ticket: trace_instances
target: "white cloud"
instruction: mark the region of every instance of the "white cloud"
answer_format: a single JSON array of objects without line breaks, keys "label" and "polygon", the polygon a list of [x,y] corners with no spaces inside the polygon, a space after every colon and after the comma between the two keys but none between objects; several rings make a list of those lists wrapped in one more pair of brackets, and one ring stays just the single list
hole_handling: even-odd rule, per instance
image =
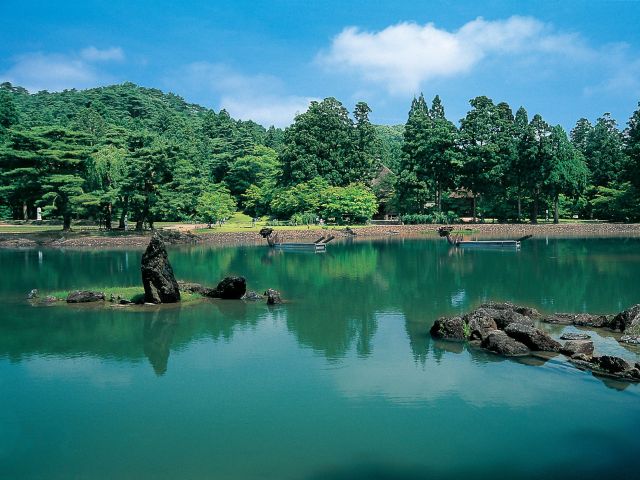
[{"label": "white cloud", "polygon": [[56,91],[73,88],[87,88],[111,82],[112,78],[93,64],[97,61],[105,61],[121,60],[125,57],[122,49],[116,47],[100,50],[94,47],[88,47],[78,53],[66,54],[37,52],[16,56],[13,65],[7,70],[0,73],[0,81],[7,81],[23,87],[32,92],[43,90]]},{"label": "white cloud", "polygon": [[355,27],[348,27],[335,37],[328,52],[321,53],[316,60],[328,69],[337,68],[343,71],[354,73],[371,82],[383,85],[389,92],[402,94],[418,92],[423,82],[433,79],[451,77],[469,72],[488,56],[539,54],[577,58],[589,58],[592,54],[577,35],[557,34],[547,25],[533,18],[513,16],[505,20],[489,21],[479,18],[469,22],[456,31],[449,31],[438,28],[433,24],[398,23],[376,32],[364,32]]},{"label": "white cloud", "polygon": [[281,127],[291,124],[296,114],[306,110],[310,102],[316,98],[286,94],[281,80],[274,76],[268,75],[245,75],[225,65],[206,62],[196,62],[186,66],[179,74],[168,80],[169,86],[194,93],[201,97],[214,95],[219,99],[217,107],[226,109],[232,117],[247,120],[252,120],[265,126],[275,125]]},{"label": "white cloud", "polygon": [[124,54],[123,50],[119,47],[112,47],[104,49],[99,49],[93,46],[91,46],[82,50],[80,54],[82,58],[88,61],[120,61],[124,59]]}]

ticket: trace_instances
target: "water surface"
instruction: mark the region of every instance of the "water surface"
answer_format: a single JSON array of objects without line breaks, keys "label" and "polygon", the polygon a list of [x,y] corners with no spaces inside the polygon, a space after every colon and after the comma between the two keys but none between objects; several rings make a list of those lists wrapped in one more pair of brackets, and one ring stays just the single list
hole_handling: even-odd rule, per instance
[{"label": "water surface", "polygon": [[[170,259],[179,278],[213,284],[226,274],[244,274],[253,290],[277,288],[290,303],[272,309],[261,303],[218,301],[141,311],[80,306],[30,307],[23,298],[30,289],[57,290],[99,285],[137,285],[141,251],[1,251],[0,312],[0,478],[202,478],[267,479],[456,478],[466,475],[497,478],[555,476],[588,478],[634,476],[640,426],[640,387],[601,379],[575,369],[559,355],[546,362],[506,360],[459,344],[433,341],[427,332],[436,317],[464,312],[485,300],[510,300],[546,311],[616,312],[640,301],[640,240],[619,238],[530,240],[518,251],[450,250],[444,242],[433,240],[397,240],[331,244],[326,254],[280,253],[261,247],[220,248],[196,247],[170,250]],[[598,350],[638,361],[638,350],[623,348],[605,331],[594,334]],[[565,327],[554,327],[552,334],[559,335]]]}]

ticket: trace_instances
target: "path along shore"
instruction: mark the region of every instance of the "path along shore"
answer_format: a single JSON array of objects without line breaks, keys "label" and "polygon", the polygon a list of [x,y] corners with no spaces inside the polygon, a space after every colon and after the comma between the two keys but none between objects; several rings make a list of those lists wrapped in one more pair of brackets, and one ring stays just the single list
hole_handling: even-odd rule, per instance
[{"label": "path along shore", "polygon": [[[640,224],[600,223],[562,223],[558,224],[469,224],[455,225],[456,230],[460,230],[468,239],[487,238],[496,238],[515,239],[527,235],[538,237],[557,237],[640,236]],[[17,233],[0,234],[0,248],[128,248],[135,249],[147,247],[150,237],[150,231],[143,234],[129,233],[119,233],[100,234],[93,231],[79,231],[73,232],[50,231],[31,234]],[[438,225],[395,225],[385,226],[374,226],[354,227],[355,236],[348,233],[344,227],[331,227],[324,229],[314,229],[294,228],[277,230],[281,241],[313,241],[324,235],[334,235],[337,241],[349,238],[356,240],[362,239],[405,238],[437,238],[436,229]],[[260,237],[255,229],[249,229],[245,231],[219,232],[214,229],[196,234],[190,233],[190,225],[180,225],[176,228],[163,229],[171,244],[232,245],[255,245],[265,244],[265,240]]]}]

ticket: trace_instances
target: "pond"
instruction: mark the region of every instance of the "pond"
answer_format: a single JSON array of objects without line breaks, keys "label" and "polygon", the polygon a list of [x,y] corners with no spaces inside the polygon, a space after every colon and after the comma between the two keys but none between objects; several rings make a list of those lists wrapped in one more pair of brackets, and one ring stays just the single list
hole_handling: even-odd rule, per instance
[{"label": "pond", "polygon": [[[487,300],[507,300],[536,307],[543,312],[614,313],[640,302],[640,238],[573,239],[531,239],[518,251],[488,250],[451,250],[444,241],[399,239],[331,244],[325,254],[276,252],[264,247],[195,247],[170,249],[169,256],[178,278],[212,285],[228,273],[246,276],[250,290],[279,289],[288,304],[272,308],[261,302],[206,301],[175,307],[136,309],[83,306],[31,307],[25,300],[26,292],[139,284],[141,251],[0,250],[0,302],[0,478],[54,478],[389,479],[484,477],[497,478],[555,476],[582,478],[634,476],[640,426],[640,387],[636,385],[603,380],[573,367],[561,355],[547,360],[506,360],[462,344],[434,341],[427,332],[436,317],[464,312]],[[638,361],[638,349],[623,348],[609,332],[592,332],[598,351]],[[550,329],[554,337],[573,326]]]}]

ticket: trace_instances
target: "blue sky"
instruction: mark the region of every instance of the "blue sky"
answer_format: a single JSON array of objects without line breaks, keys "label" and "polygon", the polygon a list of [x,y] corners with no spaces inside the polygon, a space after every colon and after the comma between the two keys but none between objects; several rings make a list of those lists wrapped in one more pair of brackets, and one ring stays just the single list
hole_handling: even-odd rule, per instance
[{"label": "blue sky", "polygon": [[359,99],[368,102],[373,111],[371,118],[376,123],[391,124],[404,123],[412,96],[423,91],[428,99],[439,93],[449,118],[457,122],[467,111],[469,98],[484,94],[497,101],[507,101],[515,111],[522,104],[530,114],[541,113],[548,122],[570,129],[581,115],[593,120],[608,111],[624,126],[640,100],[640,0],[482,1],[333,1],[254,0],[172,1],[157,0],[55,1],[2,0],[0,23],[0,81],[9,81],[33,91],[91,87],[127,81],[176,93],[189,100],[215,109],[225,108],[235,117],[281,126],[289,124],[296,112],[304,111],[309,100],[335,96],[351,110]]}]

